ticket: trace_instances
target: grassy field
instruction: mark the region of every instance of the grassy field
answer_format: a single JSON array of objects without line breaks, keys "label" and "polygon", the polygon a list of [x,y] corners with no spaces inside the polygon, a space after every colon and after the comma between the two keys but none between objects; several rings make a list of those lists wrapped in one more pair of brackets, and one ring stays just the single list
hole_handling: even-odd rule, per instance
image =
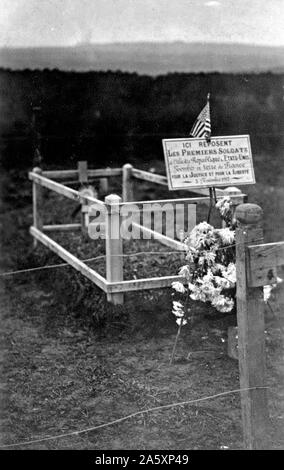
[{"label": "grassy field", "polygon": [[[107,303],[104,294],[69,266],[3,277],[1,288],[1,397],[1,445],[23,443],[16,448],[52,449],[242,449],[242,438],[239,394],[235,393],[201,402],[145,413],[96,431],[24,445],[25,442],[72,432],[103,424],[146,409],[210,396],[239,388],[237,362],[227,356],[227,327],[236,323],[235,315],[221,315],[201,304],[192,303],[195,321],[190,328],[184,327],[178,346],[175,363],[168,365],[176,332],[176,325],[171,310],[171,289],[128,294],[124,306],[114,307]],[[3,202],[1,214],[2,230],[2,272],[61,262],[57,257],[41,246],[33,250],[28,228],[32,221],[30,183],[24,177],[15,179],[11,173],[2,176]],[[270,448],[277,449],[283,448],[283,417],[284,407],[283,384],[283,290],[278,289],[272,303],[276,317],[268,310],[266,314],[266,337],[271,428],[268,438]],[[166,255],[167,249],[155,242],[130,242],[125,245],[125,252],[136,254],[125,260],[126,278],[144,277],[152,275],[175,274],[182,262],[181,255]],[[283,240],[283,213],[284,191],[280,186],[260,183],[253,187],[247,188],[250,202],[257,202],[263,207],[265,215],[265,241]],[[88,242],[79,235],[61,237],[60,242],[80,258],[94,257],[103,253],[103,243]],[[72,204],[46,195],[45,203],[48,218],[61,222],[74,210]],[[144,184],[139,193],[150,197],[162,195],[163,190],[152,191]],[[137,255],[141,251],[160,251],[161,255]],[[103,273],[103,260],[93,265]]]}]

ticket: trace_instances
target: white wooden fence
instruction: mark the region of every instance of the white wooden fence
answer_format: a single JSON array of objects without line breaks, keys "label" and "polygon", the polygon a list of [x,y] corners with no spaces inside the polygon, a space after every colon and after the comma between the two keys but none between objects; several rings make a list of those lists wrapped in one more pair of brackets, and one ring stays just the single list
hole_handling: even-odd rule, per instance
[{"label": "white wooden fence", "polygon": [[[146,201],[135,201],[134,192],[135,180],[148,181],[160,185],[167,186],[167,177],[134,168],[129,164],[125,164],[122,168],[92,169],[87,168],[86,162],[78,162],[78,170],[48,171],[43,171],[39,168],[35,168],[29,174],[29,178],[33,183],[33,226],[29,229],[36,245],[38,240],[93,282],[105,292],[109,301],[115,304],[123,303],[125,292],[148,289],[169,287],[173,281],[182,280],[182,276],[176,275],[130,280],[123,280],[123,246],[122,239],[114,239],[109,235],[121,222],[120,209],[124,206],[135,204],[140,212],[147,205],[157,203],[164,204],[168,203],[174,206],[178,204],[188,205],[209,204],[210,199],[205,190],[196,191],[196,197],[189,198]],[[86,209],[91,204],[96,204],[104,207],[107,215],[105,220],[106,242],[106,279],[101,275],[69,252],[46,234],[55,231],[63,231],[86,230],[86,220],[83,216],[81,223],[45,225],[44,220],[42,197],[42,188],[46,188],[79,203]],[[98,181],[100,187],[107,191],[109,177],[122,177],[122,198],[116,194],[107,195],[103,201],[95,197],[84,195],[79,191],[72,188],[63,183],[67,180],[69,185],[73,182],[84,184]],[[134,223],[132,224],[149,236],[153,236],[159,242],[178,251],[185,249],[183,243],[160,233],[140,224]],[[225,190],[217,189],[217,197],[221,198],[225,194],[230,194],[235,206],[243,202],[246,196],[236,188],[229,188]]]}]

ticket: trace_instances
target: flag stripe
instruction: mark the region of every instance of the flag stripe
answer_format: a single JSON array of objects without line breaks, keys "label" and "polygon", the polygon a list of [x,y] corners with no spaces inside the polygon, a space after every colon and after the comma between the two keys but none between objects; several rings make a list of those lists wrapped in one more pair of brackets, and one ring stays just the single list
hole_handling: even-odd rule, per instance
[{"label": "flag stripe", "polygon": [[210,113],[210,109],[209,102],[207,102],[207,103],[198,116],[191,130],[190,135],[193,137],[203,137],[203,136],[207,137],[211,135],[211,126]]}]

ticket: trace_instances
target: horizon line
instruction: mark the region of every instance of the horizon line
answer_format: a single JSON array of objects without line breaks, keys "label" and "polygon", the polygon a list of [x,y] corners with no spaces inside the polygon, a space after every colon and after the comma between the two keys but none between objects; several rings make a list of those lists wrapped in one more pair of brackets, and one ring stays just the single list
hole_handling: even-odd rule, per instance
[{"label": "horizon line", "polygon": [[11,45],[6,44],[0,45],[0,49],[26,49],[31,48],[35,49],[48,48],[73,48],[85,46],[88,47],[96,46],[127,45],[152,44],[162,45],[163,44],[177,44],[191,45],[195,44],[202,45],[215,45],[238,46],[258,47],[277,48],[284,48],[284,43],[279,45],[264,43],[238,42],[230,41],[201,41],[179,40],[179,39],[167,41],[167,40],[146,40],[124,41],[96,42],[83,41],[72,44],[60,44],[52,45],[54,44],[34,45],[19,45],[15,44]]}]

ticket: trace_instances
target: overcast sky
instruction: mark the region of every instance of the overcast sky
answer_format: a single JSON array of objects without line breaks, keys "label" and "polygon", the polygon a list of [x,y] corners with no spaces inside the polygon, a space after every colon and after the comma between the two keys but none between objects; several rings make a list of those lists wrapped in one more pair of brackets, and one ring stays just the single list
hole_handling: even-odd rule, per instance
[{"label": "overcast sky", "polygon": [[284,45],[284,0],[0,0],[0,45],[19,46],[72,45],[81,42],[94,42],[98,43],[136,41],[173,41],[177,40],[211,42],[243,42],[253,44]]}]

